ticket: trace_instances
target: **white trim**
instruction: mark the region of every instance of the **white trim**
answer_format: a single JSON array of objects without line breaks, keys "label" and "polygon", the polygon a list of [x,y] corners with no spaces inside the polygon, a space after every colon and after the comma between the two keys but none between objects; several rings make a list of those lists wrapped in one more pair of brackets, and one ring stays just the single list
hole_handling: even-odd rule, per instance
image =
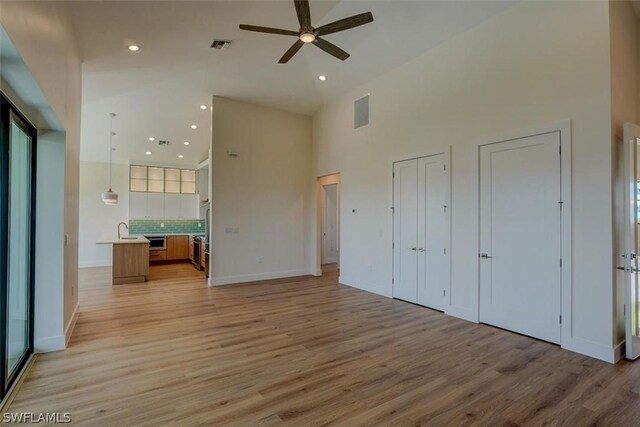
[{"label": "white trim", "polygon": [[610,363],[614,363],[619,359],[616,359],[616,353],[620,350],[579,338],[572,338],[566,339],[563,335],[561,348],[585,355]]},{"label": "white trim", "polygon": [[454,317],[469,321],[475,323],[479,323],[478,314],[474,310],[467,307],[460,306],[456,305],[449,305],[449,307],[445,310],[445,314]]},{"label": "white trim", "polygon": [[78,268],[82,268],[103,267],[110,267],[112,266],[112,262],[109,258],[109,260],[98,260],[80,261],[79,264]]},{"label": "white trim", "polygon": [[34,343],[34,349],[35,353],[44,353],[62,350],[66,348],[64,335],[59,335],[55,336],[47,337],[36,339]]},{"label": "white trim", "polygon": [[307,269],[300,269],[298,270],[294,270],[273,272],[253,274],[248,274],[231,276],[211,277],[209,286],[217,286],[231,284],[243,283],[266,280],[276,279],[300,276],[309,275],[312,273]]},{"label": "white trim", "polygon": [[341,285],[348,286],[359,290],[389,298],[393,299],[392,294],[384,290],[375,289],[370,286],[366,287],[361,286],[356,283],[356,281],[353,281],[347,277],[343,276],[338,276],[338,283]]},{"label": "white trim", "polygon": [[79,314],[79,303],[77,303],[72,314],[71,318],[65,328],[64,334],[65,340],[65,348],[66,348],[68,344],[74,330]]},{"label": "white trim", "polygon": [[331,257],[333,258],[327,258],[323,264],[328,264],[337,263],[339,258],[335,257]]}]

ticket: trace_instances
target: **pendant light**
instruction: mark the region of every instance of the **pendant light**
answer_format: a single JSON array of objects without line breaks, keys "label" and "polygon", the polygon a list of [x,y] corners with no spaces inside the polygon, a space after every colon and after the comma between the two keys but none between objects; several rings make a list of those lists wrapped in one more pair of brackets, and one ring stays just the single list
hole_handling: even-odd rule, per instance
[{"label": "pendant light", "polygon": [[112,140],[115,134],[113,131],[113,118],[117,114],[109,113],[110,119],[109,144],[109,191],[102,193],[102,198],[103,202],[107,205],[118,205],[118,194],[112,191],[111,187],[112,181],[112,151],[113,153]]}]

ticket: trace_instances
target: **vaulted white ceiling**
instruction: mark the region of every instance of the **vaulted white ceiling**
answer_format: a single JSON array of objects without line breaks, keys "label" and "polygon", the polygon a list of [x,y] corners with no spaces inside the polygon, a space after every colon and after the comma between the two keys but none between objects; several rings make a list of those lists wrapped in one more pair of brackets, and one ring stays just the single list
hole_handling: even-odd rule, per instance
[{"label": "vaulted white ceiling", "polygon": [[[114,122],[115,162],[140,161],[170,164],[194,165],[206,158],[210,137],[210,112],[199,108],[200,104],[210,105],[213,94],[311,115],[325,102],[425,52],[446,40],[475,26],[508,7],[511,3],[502,1],[361,1],[311,0],[312,23],[317,26],[370,10],[375,18],[374,23],[325,37],[352,56],[343,62],[310,45],[306,46],[287,64],[276,64],[278,60],[294,41],[295,37],[246,32],[238,29],[238,24],[243,23],[297,30],[298,26],[293,1],[101,1],[69,2],[83,64],[82,160],[106,161],[108,154],[108,112],[118,114]],[[229,50],[219,51],[209,47],[214,38],[233,40]],[[161,148],[147,140],[151,136],[173,142],[169,148]],[[140,45],[141,50],[133,54],[125,48],[132,43]],[[320,74],[328,76],[325,82],[317,80]],[[191,130],[190,124],[197,124],[198,130]]]}]

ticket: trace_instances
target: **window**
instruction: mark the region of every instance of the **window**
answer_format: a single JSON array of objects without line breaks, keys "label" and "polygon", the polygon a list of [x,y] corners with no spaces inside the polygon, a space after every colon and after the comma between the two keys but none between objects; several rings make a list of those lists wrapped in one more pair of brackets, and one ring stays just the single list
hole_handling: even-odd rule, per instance
[{"label": "window", "polygon": [[130,192],[140,192],[186,194],[196,194],[196,175],[195,170],[187,169],[169,168],[149,166],[134,165],[130,165]]}]

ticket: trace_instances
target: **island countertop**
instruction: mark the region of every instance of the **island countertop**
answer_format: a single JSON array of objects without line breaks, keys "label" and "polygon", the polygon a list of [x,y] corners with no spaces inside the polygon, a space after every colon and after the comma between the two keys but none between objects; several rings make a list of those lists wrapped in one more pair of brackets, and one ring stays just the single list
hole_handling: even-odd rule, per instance
[{"label": "island countertop", "polygon": [[146,244],[150,243],[148,239],[143,236],[124,236],[118,239],[117,235],[112,237],[102,238],[95,243],[98,244],[112,244],[116,245],[125,244]]}]

